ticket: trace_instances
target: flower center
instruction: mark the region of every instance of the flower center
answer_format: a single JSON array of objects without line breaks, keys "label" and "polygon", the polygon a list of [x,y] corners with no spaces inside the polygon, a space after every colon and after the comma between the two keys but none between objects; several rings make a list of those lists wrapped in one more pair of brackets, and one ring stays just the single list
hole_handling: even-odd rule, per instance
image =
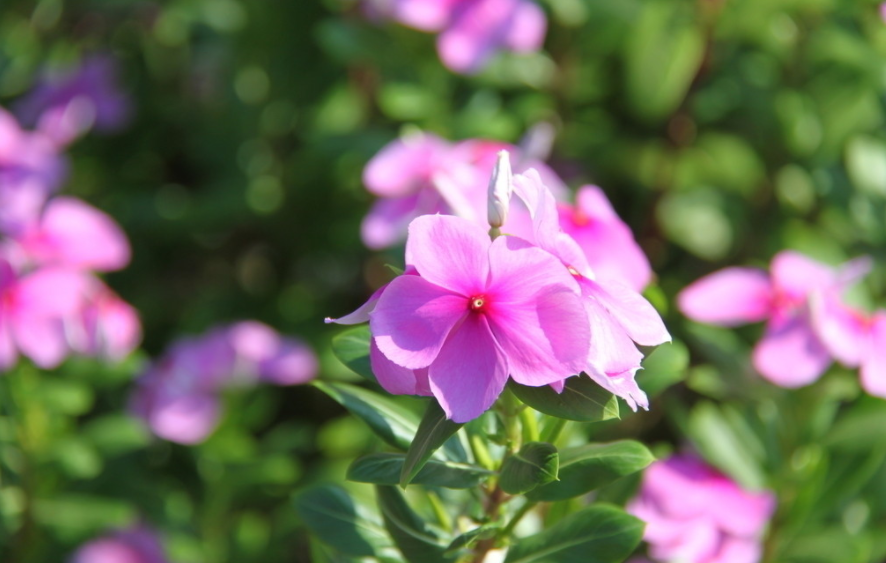
[{"label": "flower center", "polygon": [[487,301],[485,296],[481,295],[471,297],[469,303],[470,310],[474,312],[482,312],[485,306]]},{"label": "flower center", "polygon": [[572,266],[567,266],[567,269],[572,276],[576,278],[581,278],[583,277],[577,269],[576,269]]}]

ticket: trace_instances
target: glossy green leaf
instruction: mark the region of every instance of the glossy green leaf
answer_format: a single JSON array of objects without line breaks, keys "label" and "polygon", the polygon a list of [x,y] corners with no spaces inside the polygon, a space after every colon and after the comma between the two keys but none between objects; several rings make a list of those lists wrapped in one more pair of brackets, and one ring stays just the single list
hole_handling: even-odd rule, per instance
[{"label": "glossy green leaf", "polygon": [[337,382],[315,381],[313,384],[366,423],[375,433],[387,443],[397,448],[404,450],[409,448],[413,437],[418,427],[417,417],[411,412],[399,405],[393,400],[371,391],[355,386]]},{"label": "glossy green leaf", "polygon": [[[446,461],[430,460],[426,463],[412,480],[414,484],[455,489],[466,489],[476,487],[493,472],[477,466]],[[404,454],[388,453],[375,453],[360,458],[354,461],[348,469],[347,478],[352,481],[370,483],[382,485],[398,485],[406,457]]]},{"label": "glossy green leaf", "polygon": [[441,447],[449,438],[455,434],[462,425],[447,419],[444,412],[435,400],[430,400],[414,438],[408,449],[399,480],[401,486],[405,487],[411,482],[437,449]]},{"label": "glossy green leaf", "polygon": [[408,505],[399,489],[388,486],[376,486],[379,507],[386,527],[397,547],[409,563],[440,563],[452,559],[444,554],[447,548],[446,544],[442,543],[438,537]]},{"label": "glossy green leaf", "polygon": [[356,373],[373,382],[377,381],[370,365],[370,341],[371,335],[368,325],[361,325],[347,330],[332,338],[332,351],[337,358],[350,369]]},{"label": "glossy green leaf", "polygon": [[499,484],[504,491],[510,494],[524,494],[542,485],[553,482],[557,479],[560,460],[556,447],[552,444],[541,442],[529,442],[521,447],[520,451],[506,459],[502,467]]},{"label": "glossy green leaf", "polygon": [[582,495],[609,484],[616,480],[641,470],[650,464],[655,458],[645,446],[636,441],[620,441],[607,444],[593,444],[563,449],[560,453],[560,467],[558,480],[531,491],[526,497],[536,501],[558,501]]},{"label": "glossy green leaf", "polygon": [[569,378],[562,393],[558,393],[549,386],[535,387],[522,386],[510,380],[508,387],[523,403],[543,413],[570,420],[585,422],[595,422],[619,418],[619,409],[616,397],[598,385],[585,375]]},{"label": "glossy green leaf", "polygon": [[669,387],[685,379],[689,360],[689,354],[685,345],[678,341],[660,345],[650,352],[644,359],[642,363],[643,369],[637,373],[637,380],[644,391],[650,396],[654,396]]},{"label": "glossy green leaf", "polygon": [[505,563],[621,563],[632,553],[642,538],[644,523],[612,505],[596,504],[567,516],[551,527],[537,534],[520,539],[509,548]]},{"label": "glossy green leaf", "polygon": [[380,550],[392,543],[378,519],[365,508],[358,505],[352,497],[341,487],[332,485],[322,485],[308,490],[298,495],[294,501],[296,510],[304,523],[317,537],[337,550],[347,555],[360,557],[377,555]]}]

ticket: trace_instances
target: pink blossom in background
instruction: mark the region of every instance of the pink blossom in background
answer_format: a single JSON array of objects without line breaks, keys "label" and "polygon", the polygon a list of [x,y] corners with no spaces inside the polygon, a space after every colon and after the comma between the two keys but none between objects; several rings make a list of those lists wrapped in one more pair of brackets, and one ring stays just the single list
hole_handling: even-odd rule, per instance
[{"label": "pink blossom in background", "polygon": [[753,362],[756,369],[771,382],[784,387],[798,387],[812,383],[820,377],[834,357],[828,348],[839,348],[833,334],[821,328],[840,321],[833,316],[840,314],[840,308],[830,308],[813,317],[810,304],[819,300],[841,303],[844,289],[866,273],[870,266],[867,259],[852,261],[836,270],[793,251],[783,251],[774,257],[769,273],[759,269],[730,267],[700,279],[683,290],[677,298],[682,312],[692,320],[723,326],[733,326],[767,320],[766,332],[754,349]]},{"label": "pink blossom in background", "polygon": [[694,456],[676,455],[664,460],[655,462],[645,470],[639,494],[627,507],[628,512],[646,522],[644,539],[649,545],[649,556],[660,563],[759,563],[762,557],[762,539],[767,524],[775,509],[777,499],[768,491],[753,492],[742,489],[738,484]]},{"label": "pink blossom in background", "polygon": [[168,563],[163,547],[156,532],[145,526],[141,525],[112,532],[100,538],[90,541],[79,548],[68,563]]},{"label": "pink blossom in background", "polygon": [[589,336],[587,320],[580,302],[577,284],[553,256],[514,237],[500,237],[491,243],[485,230],[461,218],[442,216],[423,216],[411,222],[406,254],[419,275],[401,275],[388,285],[370,315],[370,327],[379,353],[390,362],[372,364],[381,385],[394,392],[404,386],[401,379],[426,368],[429,388],[451,420],[458,422],[469,421],[488,409],[501,392],[509,376],[519,383],[536,386],[557,382],[580,370],[586,357]]},{"label": "pink blossom in background", "polygon": [[22,130],[13,116],[0,108],[0,234],[12,235],[18,233],[26,226],[36,220],[47,198],[58,189],[66,173],[66,164],[52,143],[43,135]]},{"label": "pink blossom in background", "polygon": [[636,241],[630,229],[617,214],[601,189],[595,186],[583,186],[577,193],[575,206],[562,203],[558,206],[561,228],[579,244],[586,256],[589,264],[599,279],[619,280],[635,291],[642,291],[651,281],[652,271],[648,260]]},{"label": "pink blossom in background", "polygon": [[660,316],[648,301],[618,278],[601,278],[585,252],[567,230],[561,228],[562,220],[554,196],[534,169],[514,177],[515,193],[525,201],[533,218],[533,230],[530,240],[559,259],[564,267],[578,282],[591,329],[590,348],[587,363],[582,370],[604,388],[621,397],[636,411],[637,405],[648,409],[648,399],[635,380],[636,371],[641,367],[642,355],[634,344],[653,346],[672,340]]},{"label": "pink blossom in background", "polygon": [[42,268],[22,275],[17,272],[9,261],[0,255],[0,371],[6,371],[14,365],[21,354],[31,359],[37,366],[47,369],[56,367],[68,354],[70,348],[63,329],[65,321],[78,313],[88,290],[89,278],[81,272],[63,268],[53,267]]},{"label": "pink blossom in background", "polygon": [[261,381],[279,385],[290,385],[304,383],[314,378],[318,370],[318,362],[312,350],[298,339],[283,337],[266,325],[253,321],[246,321],[213,329],[201,336],[182,339],[176,343],[139,378],[131,400],[131,410],[143,419],[158,437],[183,444],[194,444],[204,441],[215,429],[221,417],[220,392],[229,387],[251,385]]},{"label": "pink blossom in background", "polygon": [[542,46],[546,32],[547,20],[541,8],[530,0],[367,0],[367,7],[371,16],[390,19],[419,30],[438,33],[437,48],[442,62],[454,72],[472,74],[481,71],[498,51],[529,52],[539,50]]},{"label": "pink blossom in background", "polygon": [[15,112],[26,126],[35,127],[59,145],[65,145],[93,128],[102,132],[111,132],[121,129],[128,121],[131,114],[131,104],[129,98],[119,89],[115,62],[109,55],[92,55],[82,60],[78,66],[58,71],[48,71],[43,74],[34,88],[15,105]]},{"label": "pink blossom in background", "polygon": [[65,319],[65,334],[71,348],[77,354],[96,357],[112,361],[120,361],[133,352],[140,344],[142,335],[140,319],[136,310],[105,285],[101,280],[92,276],[79,311]]},{"label": "pink blossom in background", "polygon": [[109,216],[80,200],[69,196],[58,196],[51,199],[46,205],[39,220],[29,225],[15,238],[25,254],[34,262],[40,264],[55,264],[95,271],[113,271],[121,269],[130,262],[130,247],[125,233]]},{"label": "pink blossom in background", "polygon": [[[532,158],[523,158],[517,147],[501,142],[474,139],[452,144],[429,133],[419,133],[392,141],[371,159],[364,170],[363,181],[368,191],[379,197],[361,224],[361,233],[364,244],[371,249],[381,249],[395,245],[405,239],[407,227],[412,220],[421,215],[440,213],[457,215],[481,225],[485,224],[486,217],[485,206],[488,181],[499,150],[509,150],[515,162],[515,171],[522,171],[535,167],[559,198],[565,198],[568,192],[565,185],[546,165]],[[521,211],[515,209],[513,222],[516,226]]]}]

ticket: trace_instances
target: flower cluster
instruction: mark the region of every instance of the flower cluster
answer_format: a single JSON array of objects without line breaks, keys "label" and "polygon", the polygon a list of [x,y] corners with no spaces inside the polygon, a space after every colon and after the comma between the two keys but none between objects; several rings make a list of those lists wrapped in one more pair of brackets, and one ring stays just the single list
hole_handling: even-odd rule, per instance
[{"label": "flower cluster", "polygon": [[400,23],[423,31],[439,33],[437,47],[440,58],[449,69],[459,73],[472,74],[481,70],[498,51],[531,52],[541,48],[546,33],[547,21],[541,8],[530,0],[368,0],[365,7],[372,17],[392,19]]},{"label": "flower cluster", "polygon": [[69,352],[119,359],[130,353],[141,340],[141,328],[136,312],[105,285],[95,274],[121,269],[129,263],[130,249],[126,236],[110,217],[76,198],[52,195],[64,180],[64,165],[56,144],[40,131],[24,131],[12,116],[0,109],[0,371],[6,371],[16,363],[19,353],[29,357],[41,368],[56,367]]},{"label": "flower cluster", "polygon": [[834,269],[793,251],[783,251],[774,257],[769,273],[755,268],[730,267],[706,276],[684,289],[678,299],[680,308],[690,319],[715,325],[730,326],[767,320],[764,337],[755,345],[752,362],[760,374],[775,384],[790,388],[803,386],[815,382],[835,359],[849,367],[861,366],[862,384],[872,394],[886,397],[886,354],[886,312],[869,316],[846,305],[841,297],[844,290],[868,271],[871,262],[865,258],[857,259]]},{"label": "flower cluster", "polygon": [[318,362],[312,350],[301,341],[282,337],[266,325],[253,321],[245,321],[214,329],[201,336],[182,339],[176,343],[139,378],[131,402],[134,413],[145,421],[156,435],[167,440],[185,444],[200,443],[213,432],[220,419],[220,392],[226,388],[264,382],[279,385],[291,385],[304,383],[314,378],[318,369]]},{"label": "flower cluster", "polygon": [[[369,192],[379,197],[364,220],[361,228],[364,244],[373,249],[386,248],[404,240],[408,223],[420,215],[439,213],[456,215],[485,228],[487,218],[483,211],[487,203],[487,180],[492,172],[499,152],[507,151],[517,173],[534,169],[556,199],[560,228],[573,238],[582,249],[590,265],[598,276],[622,281],[636,291],[642,291],[651,280],[652,272],[648,260],[636,242],[629,228],[617,215],[601,189],[595,186],[583,186],[578,190],[575,204],[568,203],[569,190],[557,174],[529,151],[502,142],[474,139],[452,144],[432,134],[418,133],[391,142],[372,158],[364,170],[363,181]],[[527,206],[518,200],[510,203],[508,214],[508,232],[526,238],[532,236],[532,219]]]},{"label": "flower cluster", "polygon": [[639,495],[626,507],[629,512],[646,522],[644,538],[649,544],[649,553],[652,558],[663,563],[757,563],[762,557],[761,536],[775,509],[775,498],[770,492],[748,492],[733,481],[696,457],[689,455],[676,455],[665,460],[655,462],[645,470]]},{"label": "flower cluster", "polygon": [[80,547],[71,558],[69,563],[169,563],[156,532],[143,525],[137,525],[129,528],[114,531],[98,539],[89,542]]},{"label": "flower cluster", "polygon": [[[433,395],[450,418],[460,423],[474,418],[489,408],[500,394],[509,377],[520,384],[532,386],[550,385],[561,391],[568,377],[584,372],[602,386],[625,399],[632,408],[649,405],[634,379],[642,358],[634,343],[653,346],[671,339],[657,313],[645,299],[619,279],[598,279],[581,246],[561,228],[556,199],[534,168],[512,177],[507,152],[501,151],[488,188],[488,220],[494,231],[508,233],[491,240],[485,228],[463,217],[423,215],[410,222],[406,246],[406,272],[376,292],[364,306],[348,316],[329,321],[347,324],[369,321],[373,337],[370,356],[373,369],[384,389],[396,394]],[[528,221],[515,220],[509,209],[512,190],[523,203]]]}]

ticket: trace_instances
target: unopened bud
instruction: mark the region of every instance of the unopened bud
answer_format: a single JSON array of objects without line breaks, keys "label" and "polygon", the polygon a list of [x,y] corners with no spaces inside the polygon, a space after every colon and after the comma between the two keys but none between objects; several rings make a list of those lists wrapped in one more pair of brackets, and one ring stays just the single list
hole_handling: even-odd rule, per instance
[{"label": "unopened bud", "polygon": [[503,150],[498,153],[498,158],[491,177],[488,189],[488,223],[494,230],[503,226],[507,219],[512,187],[512,174],[509,159],[509,153]]}]

